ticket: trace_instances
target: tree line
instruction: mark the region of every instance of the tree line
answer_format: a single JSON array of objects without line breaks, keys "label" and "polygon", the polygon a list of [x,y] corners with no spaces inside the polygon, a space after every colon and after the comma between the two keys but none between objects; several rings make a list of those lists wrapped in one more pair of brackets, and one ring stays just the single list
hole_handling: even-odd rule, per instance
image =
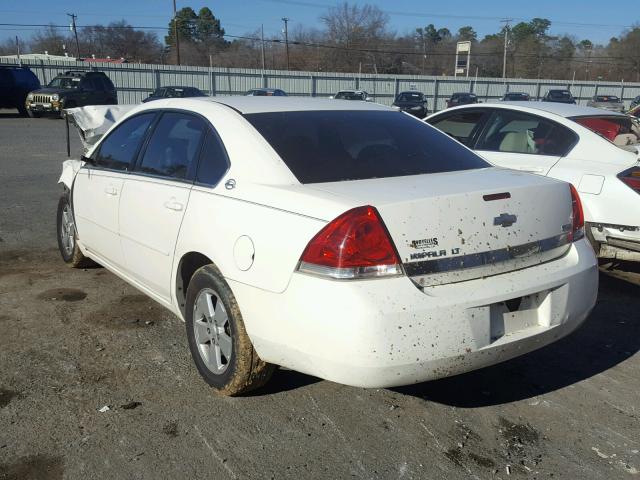
[{"label": "tree line", "polygon": [[[480,38],[471,24],[454,31],[432,24],[417,26],[411,34],[400,35],[393,31],[389,15],[373,5],[361,5],[344,2],[326,10],[319,18],[318,27],[293,24],[289,31],[289,56],[287,60],[284,38],[279,35],[262,38],[260,29],[238,36],[227,35],[222,23],[207,6],[196,11],[190,7],[182,8],[169,22],[163,43],[155,33],[132,26],[124,20],[109,24],[81,28],[78,33],[81,53],[86,56],[125,58],[131,62],[177,64],[177,42],[180,46],[180,63],[185,65],[285,69],[288,63],[292,70],[430,75],[454,75],[455,47],[458,41],[471,41],[470,76],[501,77],[503,72],[503,56],[507,37],[507,78],[542,78],[588,80],[640,81],[640,27],[629,28],[603,46],[569,35],[550,35],[552,22],[544,17],[504,26],[498,31]],[[63,51],[75,54],[74,42],[68,33],[52,26],[35,33],[28,43],[27,50],[63,55]],[[8,40],[0,49],[0,53],[14,53],[16,47]]]}]

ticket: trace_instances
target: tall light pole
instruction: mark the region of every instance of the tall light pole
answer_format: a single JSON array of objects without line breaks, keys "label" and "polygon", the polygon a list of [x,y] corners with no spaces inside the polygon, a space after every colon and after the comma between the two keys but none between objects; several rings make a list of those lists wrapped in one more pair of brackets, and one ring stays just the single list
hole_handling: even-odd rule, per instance
[{"label": "tall light pole", "polygon": [[506,79],[506,69],[507,55],[508,43],[509,23],[514,19],[508,18],[501,20],[501,23],[505,23],[504,32],[504,41],[503,64],[503,72],[502,77]]},{"label": "tall light pole", "polygon": [[180,57],[180,53],[179,34],[177,21],[176,2],[176,0],[173,0],[174,25],[174,35],[175,39],[176,53],[177,65],[181,65]]},{"label": "tall light pole", "polygon": [[282,20],[284,23],[285,44],[286,52],[287,66],[287,70],[291,69],[290,68],[289,54],[288,33],[288,24],[289,18],[283,16]]}]

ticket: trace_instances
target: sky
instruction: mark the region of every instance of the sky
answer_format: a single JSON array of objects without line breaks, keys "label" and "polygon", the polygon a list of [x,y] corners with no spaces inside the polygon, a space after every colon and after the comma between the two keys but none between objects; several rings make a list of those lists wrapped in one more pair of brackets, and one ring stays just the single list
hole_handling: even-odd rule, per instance
[{"label": "sky", "polygon": [[[638,18],[622,15],[623,11],[636,12],[634,8],[603,8],[602,0],[472,0],[437,1],[429,0],[369,0],[365,2],[354,1],[350,3],[375,5],[390,15],[390,29],[401,35],[411,33],[418,27],[433,23],[437,28],[446,27],[455,33],[460,26],[472,25],[481,37],[501,30],[500,18],[513,18],[514,22],[527,21],[536,16],[552,20],[551,35],[570,34],[579,40],[587,38],[596,43],[607,43],[612,36],[618,36],[626,28],[638,22]],[[81,2],[74,0],[24,0],[20,2],[13,0],[0,0],[0,24],[69,24],[67,13],[78,14],[78,25],[104,24],[124,19],[133,26],[158,27],[156,31],[162,40],[173,9],[172,0],[85,0]],[[254,32],[263,24],[266,37],[280,35],[283,27],[281,17],[288,17],[290,32],[298,25],[321,28],[320,15],[330,7],[337,5],[335,0],[177,0],[177,9],[190,5],[196,11],[207,5],[221,21],[227,34],[238,35]],[[32,35],[38,28],[0,25],[0,39],[18,36],[25,39]]]}]

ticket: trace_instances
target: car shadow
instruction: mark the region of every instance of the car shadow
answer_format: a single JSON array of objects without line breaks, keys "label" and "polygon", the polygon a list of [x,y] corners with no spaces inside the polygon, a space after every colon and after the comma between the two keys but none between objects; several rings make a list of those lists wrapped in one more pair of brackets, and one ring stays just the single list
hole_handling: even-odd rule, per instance
[{"label": "car shadow", "polygon": [[637,313],[640,309],[640,286],[601,273],[600,280],[599,301],[590,316],[581,327],[569,336],[541,349],[501,364],[449,378],[393,389],[400,393],[455,407],[472,408],[504,404],[541,395],[566,387],[604,372],[631,357],[640,350],[640,320]]},{"label": "car shadow", "polygon": [[280,393],[297,389],[323,381],[322,379],[295,371],[282,368],[279,368],[274,372],[273,376],[265,386],[247,394],[249,396],[262,396]]}]

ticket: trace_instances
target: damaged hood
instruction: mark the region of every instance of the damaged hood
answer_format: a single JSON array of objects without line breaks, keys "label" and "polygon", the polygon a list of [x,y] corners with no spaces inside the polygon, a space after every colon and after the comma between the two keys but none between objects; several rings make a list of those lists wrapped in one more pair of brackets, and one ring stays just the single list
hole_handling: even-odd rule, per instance
[{"label": "damaged hood", "polygon": [[130,111],[139,105],[107,105],[105,106],[90,106],[66,109],[65,111],[69,122],[77,127],[83,146],[85,152],[90,148],[118,121],[122,118]]}]

